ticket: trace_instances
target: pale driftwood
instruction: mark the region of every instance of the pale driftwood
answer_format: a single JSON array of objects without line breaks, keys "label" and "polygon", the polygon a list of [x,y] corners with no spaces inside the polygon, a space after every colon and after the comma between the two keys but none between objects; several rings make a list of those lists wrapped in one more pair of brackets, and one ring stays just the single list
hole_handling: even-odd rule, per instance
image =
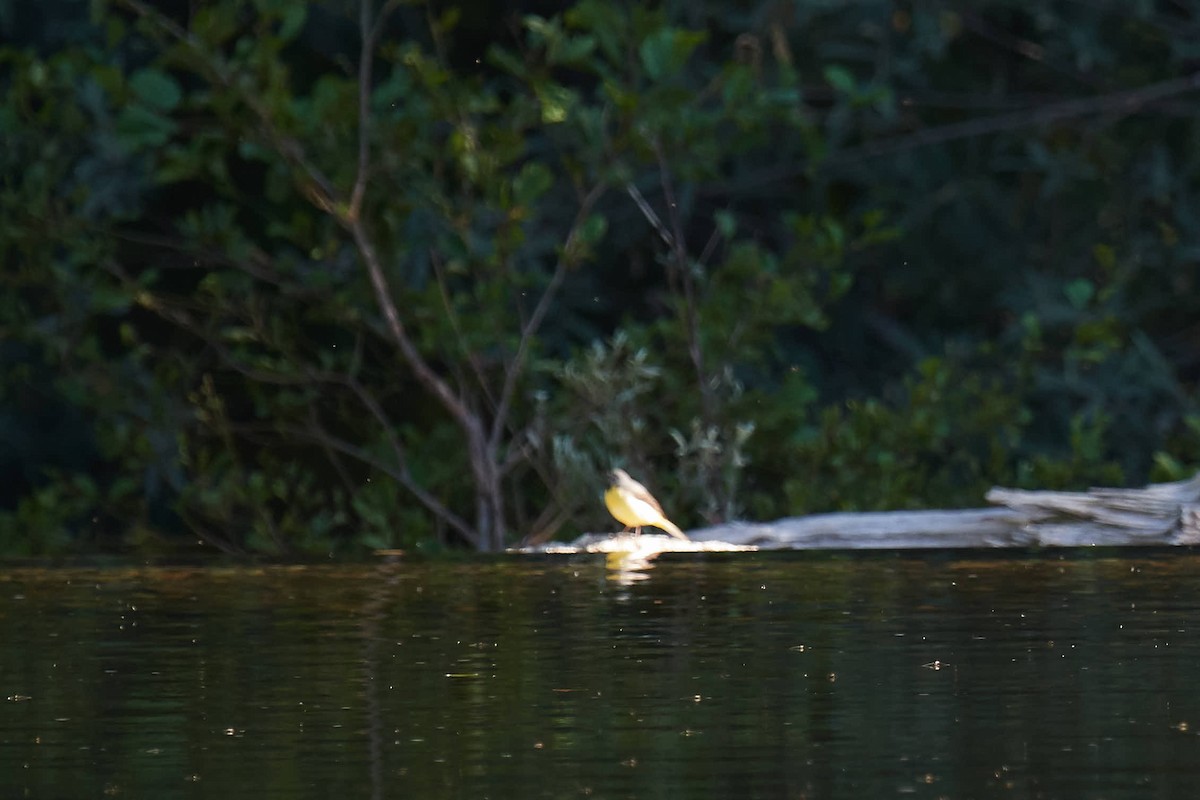
[{"label": "pale driftwood", "polygon": [[689,532],[689,536],[699,541],[719,540],[756,546],[761,549],[870,549],[959,548],[1021,546],[1032,544],[1022,528],[1028,520],[1025,514],[1007,509],[986,509],[878,512],[842,512],[781,519],[771,523],[732,523]]},{"label": "pale driftwood", "polygon": [[644,534],[640,535],[622,533],[618,534],[586,534],[570,544],[550,543],[521,549],[525,552],[568,553],[604,553],[609,578],[624,585],[647,579],[657,557],[666,552],[723,552],[754,551],[757,547],[716,540],[706,541],[686,541],[660,534]]},{"label": "pale driftwood", "polygon": [[681,542],[664,536],[622,537],[586,536],[569,545],[555,545],[552,551],[625,553],[647,559],[660,552],[710,550],[721,544],[753,549],[865,549],[1051,547],[1200,544],[1200,474],[1186,481],[1151,485],[1140,489],[1095,488],[1085,492],[1032,491],[998,488],[989,491],[986,499],[998,507],[980,509],[816,514],[764,523],[737,522],[688,532],[693,542]]},{"label": "pale driftwood", "polygon": [[1128,545],[1193,544],[1200,540],[1200,513],[1200,474],[1184,481],[1151,485],[1140,489],[1094,488],[1082,493],[1019,490],[996,488],[988,493],[987,500],[1030,515],[1031,520],[1026,526],[1039,544],[1056,545]]},{"label": "pale driftwood", "polygon": [[756,550],[755,546],[720,540],[696,540],[686,541],[662,534],[650,533],[637,535],[630,533],[613,534],[586,534],[570,544],[552,542],[532,548],[538,552],[557,553],[619,553],[637,557],[653,555],[664,552],[722,552]]}]

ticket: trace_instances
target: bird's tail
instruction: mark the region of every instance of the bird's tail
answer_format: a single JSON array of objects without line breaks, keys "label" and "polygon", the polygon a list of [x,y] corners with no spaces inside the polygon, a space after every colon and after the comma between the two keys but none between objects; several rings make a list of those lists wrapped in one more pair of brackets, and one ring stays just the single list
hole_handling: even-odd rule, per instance
[{"label": "bird's tail", "polygon": [[679,528],[675,524],[663,517],[656,525],[676,538],[686,541],[690,541],[689,537]]}]

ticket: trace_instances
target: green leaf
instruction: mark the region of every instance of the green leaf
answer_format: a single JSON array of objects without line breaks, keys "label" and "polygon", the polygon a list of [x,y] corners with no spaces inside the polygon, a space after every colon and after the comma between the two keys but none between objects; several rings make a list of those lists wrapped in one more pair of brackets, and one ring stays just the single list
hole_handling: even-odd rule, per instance
[{"label": "green leaf", "polygon": [[1085,309],[1095,294],[1096,288],[1094,284],[1089,280],[1083,278],[1079,278],[1070,282],[1065,286],[1064,291],[1070,304],[1077,310],[1081,310]]},{"label": "green leaf", "polygon": [[556,63],[569,64],[577,64],[586,60],[596,48],[597,42],[594,36],[579,36],[571,38],[564,38],[555,59]]},{"label": "green leaf", "polygon": [[525,164],[513,180],[513,193],[516,203],[523,206],[527,206],[533,203],[553,185],[553,173],[541,162],[533,161]]},{"label": "green leaf", "polygon": [[537,93],[541,106],[542,121],[547,124],[555,124],[565,122],[569,115],[571,108],[575,105],[576,95],[571,89],[555,84],[546,84],[536,88]]},{"label": "green leaf", "polygon": [[182,91],[177,81],[168,74],[160,70],[152,68],[146,68],[136,72],[130,77],[129,84],[133,92],[144,104],[152,109],[163,112],[167,112],[175,108],[179,103],[182,97]]},{"label": "green leaf", "polygon": [[517,77],[524,78],[528,75],[528,70],[523,60],[516,54],[498,45],[492,45],[487,52],[487,59],[489,63]]},{"label": "green leaf", "polygon": [[836,65],[831,65],[824,68],[823,75],[826,81],[836,90],[844,94],[851,95],[856,94],[856,82],[851,72],[842,66]]},{"label": "green leaf", "polygon": [[106,314],[117,314],[125,312],[130,307],[132,299],[128,293],[120,289],[106,286],[94,286],[90,293],[92,308],[99,313]]},{"label": "green leaf", "polygon": [[696,47],[705,41],[706,33],[667,28],[660,30],[649,36],[643,41],[639,49],[639,53],[643,66],[650,78],[658,80],[671,76],[681,70],[691,56]]},{"label": "green leaf", "polygon": [[303,3],[290,3],[284,10],[278,37],[285,42],[293,40],[303,27],[307,16],[307,6]]},{"label": "green leaf", "polygon": [[732,240],[737,228],[736,218],[732,213],[726,210],[715,211],[714,218],[717,229],[721,235],[727,240]]},{"label": "green leaf", "polygon": [[122,145],[133,152],[146,147],[159,147],[167,142],[176,128],[174,121],[142,105],[129,105],[118,113],[115,122],[117,136]]},{"label": "green leaf", "polygon": [[579,235],[581,240],[589,245],[594,245],[602,239],[607,230],[607,220],[602,214],[593,214],[586,219],[579,229]]}]

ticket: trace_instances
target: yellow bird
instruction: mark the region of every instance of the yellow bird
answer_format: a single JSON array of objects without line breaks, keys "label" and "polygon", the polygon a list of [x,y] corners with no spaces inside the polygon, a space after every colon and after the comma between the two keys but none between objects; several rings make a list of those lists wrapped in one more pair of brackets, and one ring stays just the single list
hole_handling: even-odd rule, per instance
[{"label": "yellow bird", "polygon": [[641,527],[648,526],[658,527],[677,538],[688,541],[688,537],[676,525],[666,518],[659,503],[645,487],[633,479],[623,469],[613,469],[610,473],[610,485],[604,495],[605,504],[611,515],[628,528],[633,527],[639,535]]}]

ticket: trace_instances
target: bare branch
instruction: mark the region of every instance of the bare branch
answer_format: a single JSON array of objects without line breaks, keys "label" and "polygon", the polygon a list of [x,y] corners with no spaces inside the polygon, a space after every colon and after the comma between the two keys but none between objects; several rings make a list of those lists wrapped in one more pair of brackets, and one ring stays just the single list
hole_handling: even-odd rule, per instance
[{"label": "bare branch", "polygon": [[371,0],[360,0],[360,33],[362,44],[359,63],[358,86],[359,101],[358,162],[356,176],[345,216],[356,220],[361,214],[370,168],[370,126],[371,122],[370,103],[372,85],[373,63],[378,42],[386,19],[398,5],[397,0],[387,0],[375,20],[371,20]]},{"label": "bare branch", "polygon": [[507,416],[518,379],[523,371],[527,358],[531,339],[540,327],[554,298],[565,279],[566,273],[575,260],[573,255],[581,228],[590,215],[593,208],[605,190],[604,184],[596,184],[583,196],[552,276],[521,332],[517,350],[507,371],[492,426],[489,444],[493,450],[498,449],[500,437],[507,422]]},{"label": "bare branch", "polygon": [[706,265],[720,242],[722,235],[719,226],[715,225],[709,238],[698,259],[700,265]]},{"label": "bare branch", "polygon": [[[319,446],[324,450],[327,459],[334,469],[348,494],[353,494],[356,488],[355,484],[347,470],[339,454],[323,442],[319,442]],[[309,426],[314,430],[320,430],[320,424],[316,406],[309,406],[308,413]]]},{"label": "bare branch", "polygon": [[[190,33],[151,9],[143,0],[118,0],[140,16],[158,25],[168,37],[183,43],[195,53],[203,71],[208,71],[215,83],[235,94],[252,112],[275,151],[294,167],[302,189],[315,206],[330,215],[349,233],[362,260],[390,336],[422,387],[436,398],[462,431],[476,487],[477,532],[463,525],[460,530],[475,546],[494,550],[503,543],[503,507],[493,438],[488,436],[482,419],[427,361],[407,331],[391,292],[380,256],[362,218],[362,206],[370,170],[370,88],[372,63],[384,16],[398,6],[397,0],[387,0],[375,22],[370,21],[369,0],[361,0],[360,26],[364,44],[359,67],[359,165],[349,204],[320,170],[309,161],[300,142],[279,132],[270,112],[252,92],[239,85],[227,64],[217,55],[209,52]],[[426,504],[437,502],[410,480],[404,484]],[[444,519],[454,516],[443,508]],[[398,480],[403,476],[390,470]]]},{"label": "bare branch", "polygon": [[548,506],[544,509],[530,526],[530,531],[520,544],[525,547],[535,546],[547,542],[570,518],[572,513],[564,508]]},{"label": "bare branch", "polygon": [[[384,472],[395,479],[434,514],[475,544],[477,537],[463,521],[437,501],[412,478],[403,446],[396,436],[394,426],[376,399],[351,373],[345,374],[305,368],[302,374],[291,375],[259,369],[246,365],[219,340],[196,324],[187,313],[164,302],[150,302],[148,297],[143,306],[157,315],[194,335],[214,350],[223,365],[258,383],[283,386],[310,385],[314,383],[331,383],[348,387],[376,420],[387,438],[397,463],[394,468],[374,459],[361,458],[362,450],[349,451],[353,446],[343,442],[341,446],[335,446],[333,438],[321,428],[315,416],[310,414],[309,421],[311,429],[305,436],[324,448],[347,487],[351,488],[344,470],[330,451],[334,450],[350,455]],[[132,280],[116,265],[107,264],[108,271],[129,286]],[[353,372],[361,356],[359,340],[355,348]],[[198,535],[202,535],[201,527],[193,525]],[[224,547],[213,540],[214,546]]]},{"label": "bare branch", "polygon": [[655,141],[654,147],[659,166],[660,178],[668,215],[672,228],[674,243],[672,250],[674,264],[682,284],[684,296],[684,319],[689,355],[696,375],[705,422],[711,422],[714,410],[712,394],[703,361],[701,349],[698,315],[696,305],[695,286],[689,262],[684,233],[668,162],[659,141]]},{"label": "bare branch", "polygon": [[477,381],[488,403],[490,410],[496,410],[496,402],[492,394],[490,385],[482,364],[474,350],[470,347],[459,321],[459,315],[455,310],[446,285],[442,260],[435,250],[430,249],[430,258],[443,306],[448,319],[456,337],[461,346],[462,353],[470,365]]},{"label": "bare branch", "polygon": [[330,180],[314,165],[309,161],[301,145],[295,139],[280,134],[269,111],[252,92],[248,92],[236,81],[228,64],[217,54],[210,51],[188,31],[140,0],[116,0],[139,16],[160,28],[168,37],[185,45],[195,55],[202,70],[208,72],[211,80],[237,95],[244,104],[251,109],[278,153],[300,170],[309,182],[302,186],[313,203],[328,213],[338,208],[338,193]]},{"label": "bare branch", "polygon": [[677,202],[675,195],[669,167],[660,142],[656,140],[654,144],[654,149],[659,168],[661,186],[667,208],[667,216],[670,221],[673,244],[672,248],[677,268],[685,272],[687,268],[687,259],[686,244]]},{"label": "bare branch", "polygon": [[377,252],[360,219],[343,219],[364,261],[378,303],[383,314],[392,338],[399,348],[402,356],[422,385],[438,399],[466,432],[479,429],[479,422],[460,397],[456,396],[446,381],[436,373],[420,353],[405,327],[392,297],[390,288]]},{"label": "bare branch", "polygon": [[280,426],[274,430],[297,437],[309,439],[343,453],[385,474],[405,487],[423,505],[438,518],[443,520],[477,548],[479,544],[479,536],[467,523],[443,505],[440,501],[412,479],[411,474],[405,469],[394,467],[379,459],[366,450],[343,440],[319,428],[311,429],[294,426]]},{"label": "bare branch", "polygon": [[1037,108],[1006,113],[917,131],[911,135],[878,142],[872,142],[834,154],[830,159],[835,162],[849,161],[891,154],[925,146],[1031,126],[1048,124],[1062,120],[1096,114],[1116,114],[1122,116],[1137,112],[1150,103],[1179,94],[1200,89],[1200,70],[1190,75],[1126,91],[1053,103]]},{"label": "bare branch", "polygon": [[220,536],[214,534],[204,525],[194,518],[193,514],[186,506],[180,505],[177,510],[185,525],[203,542],[229,555],[244,555],[245,551]]},{"label": "bare branch", "polygon": [[[998,114],[930,128],[924,128],[907,135],[869,142],[834,153],[820,162],[820,166],[848,164],[928,146],[1057,122],[1068,119],[1100,114],[1124,116],[1138,112],[1150,105],[1183,94],[1200,90],[1200,70],[1189,75],[1124,91],[1051,103],[1039,107]],[[749,174],[732,182],[713,187],[708,193],[723,194],[756,190],[762,186],[803,176],[814,166],[811,162],[798,165],[776,166]]]},{"label": "bare branch", "polygon": [[358,89],[359,110],[358,119],[358,163],[356,176],[346,214],[351,219],[357,219],[360,214],[367,183],[370,159],[370,101],[374,52],[373,35],[381,29],[371,23],[371,0],[360,0],[360,31],[362,42],[359,60]]},{"label": "bare branch", "polygon": [[673,250],[675,246],[673,237],[651,206],[634,183],[630,182],[626,184],[626,190],[645,218],[655,230],[666,245]]}]

